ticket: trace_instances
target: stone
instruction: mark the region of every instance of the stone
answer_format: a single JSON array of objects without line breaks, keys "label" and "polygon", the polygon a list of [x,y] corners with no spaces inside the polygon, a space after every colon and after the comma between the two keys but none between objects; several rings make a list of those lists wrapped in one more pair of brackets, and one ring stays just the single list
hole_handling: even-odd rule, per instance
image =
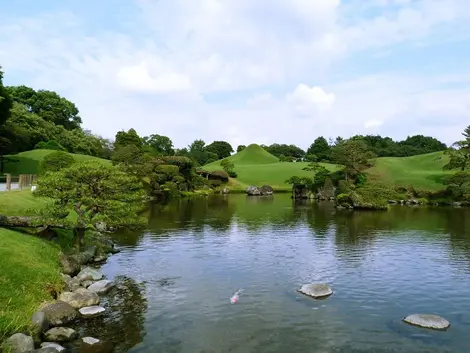
[{"label": "stone", "polygon": [[41,310],[45,315],[48,322],[50,326],[58,326],[65,325],[75,320],[78,314],[76,310],[72,306],[65,302],[59,300],[53,303],[47,305],[43,308]]},{"label": "stone", "polygon": [[41,333],[46,331],[48,330],[50,326],[45,313],[42,311],[38,311],[33,314],[31,321],[32,319],[32,324],[36,332],[36,330]]},{"label": "stone", "polygon": [[65,348],[58,344],[53,342],[44,342],[39,346],[43,349],[48,349],[48,348],[52,349],[56,352],[60,352],[65,350]]},{"label": "stone", "polygon": [[55,348],[51,347],[46,347],[48,348],[43,348],[37,349],[33,351],[30,352],[32,353],[56,353],[60,351]]},{"label": "stone", "polygon": [[272,187],[268,185],[263,185],[259,190],[262,196],[263,195],[271,195],[275,192],[274,191]]},{"label": "stone", "polygon": [[103,307],[99,306],[89,306],[91,307],[86,307],[79,309],[79,313],[85,318],[91,318],[96,317],[102,315],[105,311],[105,309]]},{"label": "stone", "polygon": [[83,288],[79,288],[74,292],[62,292],[58,299],[69,304],[74,308],[78,309],[99,304],[100,300],[98,294],[87,289]]},{"label": "stone", "polygon": [[45,333],[45,338],[47,341],[56,342],[66,342],[73,341],[78,338],[79,334],[74,330],[70,328],[62,327],[56,327],[49,330]]},{"label": "stone", "polygon": [[257,196],[261,195],[261,193],[257,186],[248,186],[246,189],[246,193],[250,196]]},{"label": "stone", "polygon": [[403,321],[411,325],[432,329],[439,330],[444,330],[448,328],[450,324],[447,320],[439,316],[430,314],[413,314],[404,318]]},{"label": "stone", "polygon": [[32,337],[21,333],[17,333],[6,339],[2,346],[5,352],[16,353],[23,353],[28,352],[34,350],[34,342]]},{"label": "stone", "polygon": [[302,285],[302,286],[299,290],[299,292],[308,296],[315,298],[324,298],[330,296],[333,292],[329,286],[327,285],[329,284],[321,283],[315,283],[313,284],[308,284]]},{"label": "stone", "polygon": [[95,345],[100,343],[100,340],[92,337],[83,337],[82,340],[82,342],[88,345]]},{"label": "stone", "polygon": [[114,287],[114,283],[112,281],[106,280],[103,280],[96,282],[89,286],[88,289],[90,291],[100,294],[104,294],[106,293]]},{"label": "stone", "polygon": [[71,280],[66,282],[64,287],[65,291],[73,292],[80,288],[81,287],[81,283],[79,279],[76,277],[72,278],[71,279]]},{"label": "stone", "polygon": [[93,284],[94,283],[96,282],[89,280],[85,281],[84,280],[81,284],[82,287],[87,288]]},{"label": "stone", "polygon": [[62,270],[63,273],[67,275],[74,276],[80,272],[80,264],[77,260],[77,259],[72,256],[67,256],[63,254],[62,253],[59,257],[60,262]]},{"label": "stone", "polygon": [[221,192],[221,193],[225,195],[230,193],[230,189],[226,187],[222,189]]},{"label": "stone", "polygon": [[77,276],[77,277],[80,282],[87,281],[87,280],[98,281],[102,279],[103,278],[103,274],[95,269],[88,267],[83,268]]},{"label": "stone", "polygon": [[388,203],[391,204],[397,204],[398,202],[394,200],[388,200]]},{"label": "stone", "polygon": [[95,263],[105,262],[106,261],[108,257],[105,255],[102,255],[95,257],[94,262]]},{"label": "stone", "polygon": [[96,223],[95,224],[95,229],[99,232],[103,232],[103,233],[107,231],[107,226],[105,222],[101,221]]}]

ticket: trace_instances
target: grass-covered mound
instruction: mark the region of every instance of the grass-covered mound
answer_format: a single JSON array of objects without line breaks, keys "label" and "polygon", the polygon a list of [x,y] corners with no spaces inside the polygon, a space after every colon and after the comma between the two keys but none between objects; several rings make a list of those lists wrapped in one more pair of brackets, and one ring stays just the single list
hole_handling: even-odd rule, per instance
[{"label": "grass-covered mound", "polygon": [[51,290],[60,288],[61,282],[59,260],[59,246],[47,241],[15,231],[0,228],[0,343],[6,336],[19,331],[26,331],[31,323],[31,316],[41,303],[47,300],[51,300]]},{"label": "grass-covered mound", "polygon": [[[38,149],[19,153],[15,155],[5,156],[4,171],[5,173],[9,173],[13,175],[26,174],[38,174],[39,168],[40,163],[44,157],[51,153],[57,152],[54,150]],[[111,162],[107,160],[91,156],[79,154],[71,154],[76,161],[95,160],[101,161],[105,164],[111,164]]]},{"label": "grass-covered mound", "polygon": [[[256,144],[251,144],[241,151],[227,158],[229,160],[236,165],[255,165],[276,163],[280,161],[276,156],[272,155],[260,146]],[[220,165],[220,161],[215,162],[215,164]]]}]

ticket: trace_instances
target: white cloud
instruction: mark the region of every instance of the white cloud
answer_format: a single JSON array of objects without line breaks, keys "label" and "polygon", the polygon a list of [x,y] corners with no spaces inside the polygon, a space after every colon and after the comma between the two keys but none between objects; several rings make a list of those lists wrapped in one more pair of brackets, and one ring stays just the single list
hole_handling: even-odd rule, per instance
[{"label": "white cloud", "polygon": [[335,101],[335,95],[332,93],[326,93],[321,87],[313,86],[315,87],[310,87],[305,84],[299,84],[292,93],[287,94],[286,97],[287,102],[291,104],[297,113],[304,116],[311,116],[318,112],[323,112],[329,109]]}]

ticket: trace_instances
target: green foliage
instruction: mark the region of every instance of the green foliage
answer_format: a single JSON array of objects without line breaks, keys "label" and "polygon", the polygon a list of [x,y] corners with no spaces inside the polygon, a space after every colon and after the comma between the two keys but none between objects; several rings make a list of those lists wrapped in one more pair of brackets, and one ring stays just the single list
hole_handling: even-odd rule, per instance
[{"label": "green foliage", "polygon": [[116,133],[115,140],[114,144],[115,148],[128,146],[129,145],[133,145],[139,149],[142,149],[143,145],[143,139],[139,136],[135,130],[136,129],[131,128],[127,132],[123,130]]},{"label": "green foliage", "polygon": [[470,200],[470,172],[465,172],[461,171],[451,176],[447,177],[445,181],[445,185],[448,185],[447,190],[452,196],[453,200]]},{"label": "green foliage", "polygon": [[2,126],[10,116],[10,111],[12,107],[12,100],[9,94],[7,89],[3,86],[3,73],[1,70],[1,66],[0,69],[0,126]]},{"label": "green foliage", "polygon": [[170,181],[169,181],[165,183],[161,186],[161,188],[162,190],[166,199],[171,199],[178,198],[180,195],[178,184],[174,182]]},{"label": "green foliage", "polygon": [[224,183],[228,182],[229,178],[229,176],[227,172],[221,170],[218,170],[211,172],[209,176],[209,179],[215,180],[219,180]]},{"label": "green foliage", "polygon": [[151,135],[143,138],[144,145],[151,147],[155,151],[157,155],[162,156],[166,156],[173,155],[175,151],[173,149],[173,142],[169,137],[161,135],[155,134]]},{"label": "green foliage", "polygon": [[237,152],[236,150],[237,153],[240,152],[246,148],[246,146],[244,145],[239,145],[237,148]]},{"label": "green foliage", "polygon": [[44,90],[36,91],[29,87],[23,86],[7,87],[8,92],[13,100],[14,101],[25,106],[29,112],[36,114],[46,121],[51,122],[56,125],[62,126],[67,130],[71,130],[79,128],[82,121],[79,115],[79,111],[75,105],[75,104],[60,96],[55,92]]},{"label": "green foliage", "polygon": [[[87,162],[76,163],[69,167],[53,173],[48,173],[38,180],[35,195],[47,197],[54,201],[41,213],[42,222],[46,224],[66,224],[75,229],[85,229],[93,226],[101,220],[109,226],[118,228],[135,227],[143,224],[142,218],[138,216],[144,196],[142,184],[136,177],[131,176],[112,166],[107,166],[95,161],[85,161]],[[65,218],[70,212],[75,216]]]},{"label": "green foliage", "polygon": [[62,151],[66,151],[66,149],[60,144],[56,141],[54,140],[50,140],[46,142],[42,141],[36,144],[34,148],[37,149],[44,149]]},{"label": "green foliage", "polygon": [[310,190],[313,186],[313,179],[308,177],[305,177],[293,176],[291,177],[285,181],[286,184],[295,185],[302,184],[307,185],[307,186]]},{"label": "green foliage", "polygon": [[459,169],[463,171],[470,168],[470,124],[462,134],[465,138],[463,140],[455,142],[451,148],[446,151],[450,158],[448,163],[444,167],[445,170]]},{"label": "green foliage", "polygon": [[262,146],[266,151],[280,159],[282,154],[285,158],[289,158],[285,161],[290,161],[294,159],[299,159],[304,157],[305,155],[305,151],[304,151],[300,148],[294,145],[280,144],[275,143],[268,146]]},{"label": "green foliage", "polygon": [[223,169],[230,177],[235,178],[237,177],[237,173],[234,170],[235,166],[234,163],[227,159],[225,159],[220,162],[220,165]]},{"label": "green foliage", "polygon": [[74,162],[75,164],[75,159],[69,154],[65,152],[61,151],[57,151],[51,153],[44,157],[40,164],[39,170],[42,175],[48,172],[56,172],[64,168],[69,168]]},{"label": "green foliage", "polygon": [[151,173],[153,166],[152,162],[153,158],[152,156],[143,152],[143,151],[133,144],[131,144],[124,146],[118,146],[112,155],[112,161],[113,165],[119,166],[124,172],[135,175],[141,178],[147,176]]},{"label": "green foliage", "polygon": [[214,142],[206,146],[205,149],[207,152],[211,152],[217,155],[217,160],[225,158],[230,156],[233,151],[232,147],[228,142],[224,141],[214,141]]},{"label": "green foliage", "polygon": [[338,183],[336,191],[337,195],[344,194],[348,194],[355,189],[354,185],[349,183],[348,182],[344,180],[340,180]]},{"label": "green foliage", "polygon": [[314,156],[315,156],[315,159],[310,161],[329,161],[331,156],[331,147],[323,136],[316,138],[315,140],[308,149],[307,151],[307,155]]},{"label": "green foliage", "polygon": [[155,173],[159,174],[163,174],[167,176],[168,180],[170,180],[177,176],[179,176],[179,167],[175,165],[157,165],[155,168]]},{"label": "green foliage", "polygon": [[375,157],[372,151],[370,151],[367,145],[361,140],[351,139],[342,141],[334,146],[332,150],[332,160],[344,167],[345,177],[346,181],[350,178],[356,180],[357,176],[364,170],[372,166],[371,159]]}]

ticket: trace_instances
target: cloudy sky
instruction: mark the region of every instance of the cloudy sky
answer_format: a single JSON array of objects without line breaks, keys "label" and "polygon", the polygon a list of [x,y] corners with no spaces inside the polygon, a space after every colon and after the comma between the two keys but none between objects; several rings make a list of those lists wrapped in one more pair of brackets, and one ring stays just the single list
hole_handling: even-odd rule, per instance
[{"label": "cloudy sky", "polygon": [[74,102],[80,110],[84,127],[106,137],[113,137],[116,131],[133,127],[142,135],[155,133],[170,136],[179,148],[200,137],[209,143],[215,140],[226,140],[235,145],[253,143],[293,143],[305,148],[319,135],[330,137],[377,133],[401,139],[413,134],[433,135],[448,143],[458,139],[463,128],[470,123],[470,7],[467,0],[92,0],[0,0],[0,64],[5,72],[5,85],[25,84],[36,89],[54,90]]}]

